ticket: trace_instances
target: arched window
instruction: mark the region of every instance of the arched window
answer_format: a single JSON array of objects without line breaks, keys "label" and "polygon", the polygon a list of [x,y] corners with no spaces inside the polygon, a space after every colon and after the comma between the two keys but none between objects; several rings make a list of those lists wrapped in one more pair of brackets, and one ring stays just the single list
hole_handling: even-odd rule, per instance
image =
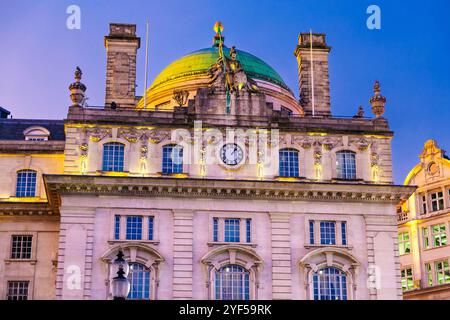
[{"label": "arched window", "polygon": [[342,179],[356,179],[356,156],[355,152],[346,150],[347,151],[340,151],[336,153],[336,160],[337,178]]},{"label": "arched window", "polygon": [[237,265],[230,264],[225,266],[221,268],[215,272],[215,300],[249,300],[250,293],[249,290],[250,275],[248,271],[241,266]]},{"label": "arched window", "polygon": [[33,127],[29,127],[23,131],[24,137],[25,135],[25,140],[30,141],[46,141],[49,139],[50,133],[46,128],[37,126],[31,126]]},{"label": "arched window", "polygon": [[36,188],[36,182],[37,172],[33,170],[21,170],[17,172],[16,196],[17,197],[33,197],[35,196]]},{"label": "arched window", "polygon": [[167,145],[163,147],[162,169],[162,173],[167,174],[183,173],[183,147],[176,145]]},{"label": "arched window", "polygon": [[130,270],[128,275],[128,279],[130,282],[131,287],[127,299],[150,299],[150,273],[151,275],[150,269],[143,265],[135,262],[136,263],[130,263]]},{"label": "arched window", "polygon": [[341,270],[331,267],[327,267],[319,270],[313,273],[313,294],[314,300],[347,300],[347,278],[345,274]]},{"label": "arched window", "polygon": [[299,175],[298,151],[294,149],[281,149],[279,152],[279,176],[284,177],[298,177]]},{"label": "arched window", "polygon": [[124,169],[124,144],[115,142],[110,142],[112,143],[107,143],[103,145],[103,171],[107,171],[122,172]]}]

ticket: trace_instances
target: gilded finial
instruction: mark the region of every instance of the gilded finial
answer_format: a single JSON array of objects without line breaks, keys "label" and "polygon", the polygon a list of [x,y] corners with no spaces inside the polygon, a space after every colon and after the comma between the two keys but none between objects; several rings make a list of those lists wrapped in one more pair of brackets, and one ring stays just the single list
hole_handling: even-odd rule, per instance
[{"label": "gilded finial", "polygon": [[214,32],[215,30],[216,34],[220,34],[222,33],[224,28],[221,22],[219,21],[217,21],[214,25]]},{"label": "gilded finial", "polygon": [[77,66],[74,73],[75,81],[76,82],[71,83],[69,87],[70,93],[70,97],[74,106],[83,106],[85,103],[85,95],[86,87],[82,82],[81,84],[82,73],[81,68]]},{"label": "gilded finial", "polygon": [[372,111],[377,118],[379,118],[384,114],[385,110],[386,98],[380,94],[380,84],[378,80],[376,80],[373,87],[374,95],[369,101],[372,106]]},{"label": "gilded finial", "polygon": [[80,81],[82,77],[82,71],[79,66],[77,66],[74,75],[75,73],[75,78],[76,82],[80,82]]},{"label": "gilded finial", "polygon": [[213,39],[213,46],[218,47],[221,45],[223,45],[224,39],[223,35],[222,34],[224,28],[221,22],[219,21],[217,21],[214,25],[213,30],[214,28],[215,33],[216,33]]}]

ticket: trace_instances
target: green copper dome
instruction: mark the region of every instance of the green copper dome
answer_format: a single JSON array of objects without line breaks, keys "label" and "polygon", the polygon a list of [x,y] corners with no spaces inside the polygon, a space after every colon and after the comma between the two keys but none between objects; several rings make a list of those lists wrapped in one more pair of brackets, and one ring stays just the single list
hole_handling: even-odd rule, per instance
[{"label": "green copper dome", "polygon": [[[180,58],[168,65],[156,78],[149,89],[153,89],[163,84],[168,81],[187,76],[200,75],[206,75],[209,69],[217,60],[219,56],[218,47],[211,47],[195,51]],[[237,60],[239,60],[248,76],[252,78],[267,81],[282,87],[287,90],[291,91],[277,72],[270,66],[262,60],[251,54],[240,50],[236,50],[237,54]],[[224,46],[223,49],[225,55],[229,57],[230,48]]]}]

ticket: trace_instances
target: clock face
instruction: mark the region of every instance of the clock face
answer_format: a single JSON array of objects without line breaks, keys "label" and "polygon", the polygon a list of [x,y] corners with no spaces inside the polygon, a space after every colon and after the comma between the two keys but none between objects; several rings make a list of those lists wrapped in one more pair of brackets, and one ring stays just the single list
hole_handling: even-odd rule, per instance
[{"label": "clock face", "polygon": [[239,164],[243,159],[243,150],[237,144],[233,143],[228,143],[223,146],[220,151],[220,156],[222,161],[227,165],[233,166]]}]

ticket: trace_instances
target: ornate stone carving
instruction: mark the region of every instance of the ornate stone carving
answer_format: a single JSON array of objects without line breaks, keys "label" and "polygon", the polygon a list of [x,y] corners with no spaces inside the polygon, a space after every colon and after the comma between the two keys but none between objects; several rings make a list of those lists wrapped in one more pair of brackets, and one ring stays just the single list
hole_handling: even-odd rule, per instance
[{"label": "ornate stone carving", "polygon": [[314,152],[314,156],[313,154],[314,160],[314,165],[321,165],[322,155],[321,151],[317,151],[319,150],[315,151]]},{"label": "ornate stone carving", "polygon": [[177,90],[173,91],[173,99],[177,102],[180,107],[185,105],[187,102],[189,96],[189,92],[185,90]]},{"label": "ornate stone carving", "polygon": [[118,130],[117,138],[122,138],[126,140],[131,143],[135,143],[138,141],[140,134],[140,133],[137,129],[133,128],[126,128],[124,129],[122,128]]},{"label": "ornate stone carving", "polygon": [[164,140],[168,140],[171,138],[171,134],[169,130],[160,130],[154,129],[148,132],[148,138],[149,138],[151,142],[156,144],[159,143]]},{"label": "ornate stone carving", "polygon": [[71,101],[72,99],[73,106],[84,106],[86,98],[85,97],[86,86],[82,83],[81,84],[82,72],[81,70],[77,65],[76,70],[74,75],[75,79],[75,83],[70,84],[69,89],[71,93],[70,95]]},{"label": "ornate stone carving", "polygon": [[376,153],[371,153],[370,159],[371,161],[371,165],[372,167],[377,166],[378,166],[379,160],[379,155]]},{"label": "ornate stone carving", "polygon": [[370,99],[370,103],[372,106],[372,111],[374,115],[378,118],[382,117],[385,111],[386,98],[380,94],[380,85],[378,80],[376,81],[375,81],[373,89],[374,89],[374,96]]},{"label": "ornate stone carving", "polygon": [[105,138],[111,138],[112,136],[112,132],[111,128],[101,128],[95,127],[97,128],[88,128],[86,131],[87,136],[89,136],[89,139],[94,142],[98,142]]},{"label": "ornate stone carving", "polygon": [[355,138],[350,140],[350,144],[354,145],[358,150],[363,151],[367,150],[370,144],[370,141],[364,138]]},{"label": "ornate stone carving", "polygon": [[83,158],[87,158],[88,150],[88,144],[85,142],[81,144],[79,148],[80,148],[80,157]]}]

